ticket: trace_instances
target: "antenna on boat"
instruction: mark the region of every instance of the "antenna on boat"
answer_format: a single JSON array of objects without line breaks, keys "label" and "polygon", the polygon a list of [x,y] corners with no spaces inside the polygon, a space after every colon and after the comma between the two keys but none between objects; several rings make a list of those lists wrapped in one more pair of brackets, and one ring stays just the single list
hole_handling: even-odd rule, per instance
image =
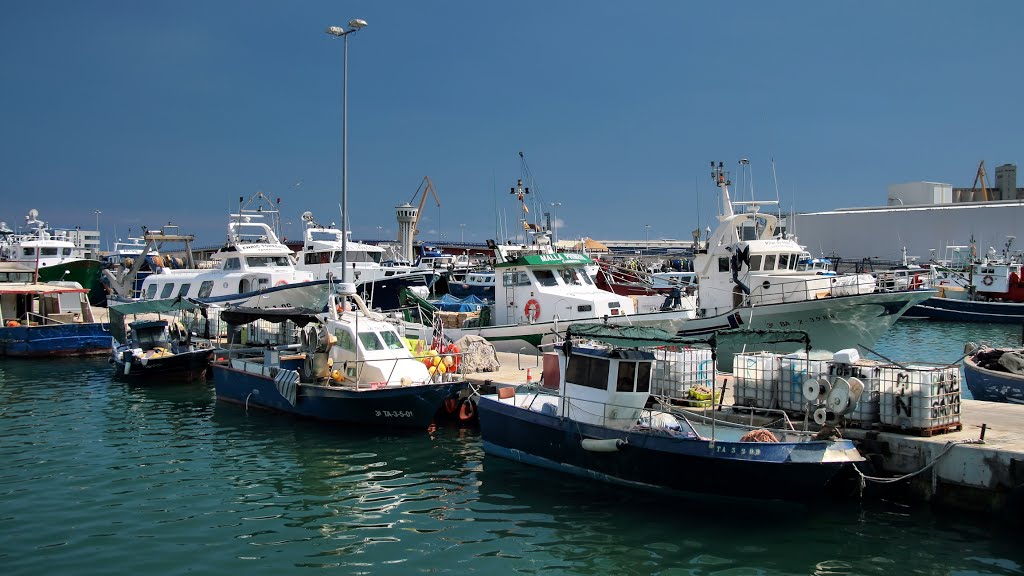
[{"label": "antenna on boat", "polygon": [[717,187],[721,190],[722,202],[722,215],[723,219],[734,215],[728,189],[732,182],[726,178],[726,173],[723,162],[719,161],[716,167],[714,160],[711,163],[711,175]]},{"label": "antenna on boat", "polygon": [[[771,162],[772,173],[775,191],[776,193],[776,202],[778,206],[778,218],[781,223],[783,218],[777,177],[775,164],[773,155],[770,160]],[[789,222],[787,220],[787,230],[789,226]]]}]

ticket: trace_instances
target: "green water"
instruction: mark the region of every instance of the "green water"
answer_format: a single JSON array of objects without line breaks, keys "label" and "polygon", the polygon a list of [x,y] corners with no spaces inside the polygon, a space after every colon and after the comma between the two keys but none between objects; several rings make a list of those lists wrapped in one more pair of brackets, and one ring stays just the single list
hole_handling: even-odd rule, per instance
[{"label": "green water", "polygon": [[[683,502],[620,490],[484,456],[476,431],[453,428],[407,433],[363,433],[215,403],[210,385],[185,385],[153,390],[112,381],[104,360],[4,361],[0,363],[0,561],[3,574],[276,574],[315,570],[341,574],[704,574],[717,576],[767,574],[1024,574],[1024,556],[1018,534],[986,521],[889,502],[829,504],[809,509],[706,500]],[[1020,339],[1018,330],[903,322],[876,350],[899,359],[950,361],[958,356],[964,340]],[[757,478],[750,478],[751,493],[757,491]]]}]

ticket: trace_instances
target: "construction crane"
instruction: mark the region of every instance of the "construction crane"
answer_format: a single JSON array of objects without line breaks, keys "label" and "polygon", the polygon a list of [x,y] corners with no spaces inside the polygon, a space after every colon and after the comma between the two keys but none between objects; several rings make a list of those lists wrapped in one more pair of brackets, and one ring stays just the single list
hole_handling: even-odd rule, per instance
[{"label": "construction crane", "polygon": [[977,186],[980,180],[981,186],[982,201],[989,201],[987,186],[986,188],[986,178],[985,163],[983,159],[979,164],[974,182],[972,186],[972,200],[977,201],[976,192]]},{"label": "construction crane", "polygon": [[415,237],[419,232],[418,225],[428,193],[432,194],[438,208],[440,208],[441,204],[435,188],[433,186],[429,176],[425,176],[413,196],[409,203],[412,204],[415,202],[417,196],[422,193],[415,218],[412,224],[413,236]]}]

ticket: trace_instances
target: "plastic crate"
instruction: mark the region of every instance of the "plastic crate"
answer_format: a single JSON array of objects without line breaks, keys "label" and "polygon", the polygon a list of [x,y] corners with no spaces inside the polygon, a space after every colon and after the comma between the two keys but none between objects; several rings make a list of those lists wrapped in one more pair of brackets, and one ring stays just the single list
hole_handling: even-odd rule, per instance
[{"label": "plastic crate", "polygon": [[881,376],[884,363],[877,361],[862,358],[853,364],[844,364],[830,363],[829,370],[829,379],[831,384],[838,377],[848,378],[855,377],[863,383],[864,389],[857,404],[852,412],[846,415],[848,421],[855,424],[868,425],[878,424],[880,420],[880,406]]},{"label": "plastic crate", "polygon": [[803,395],[803,385],[809,378],[827,375],[830,368],[828,360],[832,354],[818,353],[812,352],[809,360],[805,352],[783,355],[780,360],[780,408],[788,412],[801,413],[805,412],[807,408],[807,401]]},{"label": "plastic crate", "polygon": [[887,366],[880,369],[880,418],[882,426],[912,432],[940,432],[960,427],[961,391],[961,378],[958,366],[911,365],[904,368]]},{"label": "plastic crate", "polygon": [[651,385],[652,393],[678,399],[687,398],[690,388],[695,385],[702,385],[713,389],[715,373],[712,357],[712,350],[705,348],[685,348],[681,350],[659,349],[654,350],[656,360]]},{"label": "plastic crate", "polygon": [[759,408],[773,408],[778,403],[779,395],[780,365],[782,355],[768,352],[735,354],[733,363],[734,383],[733,388],[735,405]]}]

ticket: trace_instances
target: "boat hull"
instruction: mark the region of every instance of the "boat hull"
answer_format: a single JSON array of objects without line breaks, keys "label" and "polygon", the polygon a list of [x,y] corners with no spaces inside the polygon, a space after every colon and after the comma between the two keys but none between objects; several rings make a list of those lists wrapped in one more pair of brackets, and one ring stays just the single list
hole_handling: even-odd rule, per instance
[{"label": "boat hull", "polygon": [[148,359],[144,365],[137,357],[126,361],[125,354],[131,355],[130,351],[115,352],[112,357],[115,377],[122,380],[149,384],[172,383],[183,381],[189,382],[205,379],[209,366],[214,354],[213,348],[188,352],[183,352],[169,356]]},{"label": "boat hull", "polygon": [[76,282],[89,291],[89,300],[92,305],[103,305],[106,301],[106,291],[100,280],[100,272],[102,265],[98,260],[83,259],[39,268],[39,282],[62,281]]},{"label": "boat hull", "polygon": [[445,399],[456,395],[467,387],[467,383],[463,382],[361,390],[311,384],[298,384],[295,405],[291,404],[279,391],[273,379],[262,375],[233,368],[228,364],[214,363],[212,369],[217,399],[224,401],[338,423],[403,428],[425,428],[430,425]]},{"label": "boat hull", "polygon": [[49,325],[5,327],[0,328],[0,357],[35,357],[76,356],[105,354],[110,352],[112,339],[108,323],[74,323]]},{"label": "boat hull", "polygon": [[[478,408],[484,451],[489,454],[600,481],[659,491],[712,494],[729,497],[760,499],[807,500],[822,495],[840,472],[852,464],[848,461],[822,461],[821,448],[809,443],[771,443],[723,442],[601,427],[524,409],[482,396]],[[607,452],[583,449],[583,439],[625,442]],[[836,443],[835,447],[847,454],[856,454],[856,449],[848,439]]]},{"label": "boat hull", "polygon": [[925,318],[935,320],[988,323],[1015,324],[1024,324],[1024,303],[1006,302],[986,302],[934,297],[926,300],[912,307],[907,313],[906,317]]},{"label": "boat hull", "polygon": [[263,308],[305,308],[319,311],[324,309],[333,284],[330,280],[316,280],[312,281],[284,285],[251,292],[210,297],[195,298],[195,300],[207,304],[213,304],[230,307]]},{"label": "boat hull", "polygon": [[964,380],[972,395],[975,400],[1024,404],[1024,376],[1009,373],[991,370],[978,366],[973,357],[969,356],[964,359]]},{"label": "boat hull", "polygon": [[381,278],[371,281],[362,282],[357,284],[357,290],[369,307],[385,310],[393,310],[402,307],[400,295],[403,288],[426,287],[427,285],[423,274],[413,273]]}]

